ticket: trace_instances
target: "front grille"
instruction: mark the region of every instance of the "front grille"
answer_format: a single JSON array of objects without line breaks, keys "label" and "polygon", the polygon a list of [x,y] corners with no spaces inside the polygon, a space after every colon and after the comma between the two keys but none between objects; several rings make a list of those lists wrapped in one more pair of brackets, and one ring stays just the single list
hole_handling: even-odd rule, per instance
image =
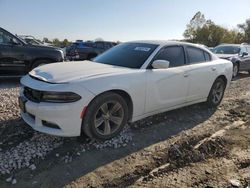
[{"label": "front grille", "polygon": [[33,102],[39,103],[41,101],[42,93],[41,91],[35,90],[31,88],[27,87],[24,87],[24,96],[28,99]]}]

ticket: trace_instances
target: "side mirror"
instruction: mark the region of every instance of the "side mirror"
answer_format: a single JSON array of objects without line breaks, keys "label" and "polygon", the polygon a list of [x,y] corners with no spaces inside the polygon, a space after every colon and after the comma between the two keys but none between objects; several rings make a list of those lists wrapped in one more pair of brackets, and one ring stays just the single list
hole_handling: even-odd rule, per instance
[{"label": "side mirror", "polygon": [[170,62],[166,60],[156,60],[152,63],[152,67],[155,69],[165,69],[169,68]]},{"label": "side mirror", "polygon": [[248,55],[248,52],[243,52],[242,54],[242,58],[243,57]]}]

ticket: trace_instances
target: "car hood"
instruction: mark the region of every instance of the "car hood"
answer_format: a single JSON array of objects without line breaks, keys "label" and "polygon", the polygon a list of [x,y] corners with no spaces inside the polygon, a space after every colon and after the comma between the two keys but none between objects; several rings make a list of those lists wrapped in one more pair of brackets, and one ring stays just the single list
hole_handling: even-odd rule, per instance
[{"label": "car hood", "polygon": [[216,54],[219,58],[223,59],[227,59],[237,56],[237,54]]},{"label": "car hood", "polygon": [[87,78],[116,73],[125,72],[133,69],[109,65],[87,61],[79,61],[77,62],[72,62],[54,63],[46,65],[41,66],[34,69],[29,73],[30,76],[36,79],[51,83],[65,83],[74,81]]}]

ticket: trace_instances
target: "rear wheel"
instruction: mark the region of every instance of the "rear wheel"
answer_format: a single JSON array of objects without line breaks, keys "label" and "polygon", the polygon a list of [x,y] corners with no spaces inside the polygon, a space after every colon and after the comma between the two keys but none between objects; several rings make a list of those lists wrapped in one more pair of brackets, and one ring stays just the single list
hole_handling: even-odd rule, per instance
[{"label": "rear wheel", "polygon": [[226,88],[226,84],[224,80],[221,78],[217,78],[214,83],[211,89],[207,100],[207,104],[212,107],[215,107],[219,105],[223,98],[225,89]]},{"label": "rear wheel", "polygon": [[105,93],[99,96],[91,102],[87,109],[86,115],[85,115],[82,127],[82,129],[87,136],[91,137],[96,139],[103,140],[109,139],[119,134],[127,122],[128,120],[128,107],[125,100],[119,95],[115,93],[111,92],[109,93]]}]

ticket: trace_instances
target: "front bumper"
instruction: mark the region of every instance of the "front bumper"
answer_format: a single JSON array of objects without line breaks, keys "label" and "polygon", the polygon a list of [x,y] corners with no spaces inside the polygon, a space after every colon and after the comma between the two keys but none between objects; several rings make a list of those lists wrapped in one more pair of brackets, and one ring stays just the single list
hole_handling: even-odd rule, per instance
[{"label": "front bumper", "polygon": [[[81,125],[82,121],[80,117],[81,111],[82,110],[80,106],[76,104],[60,104],[40,103],[36,103],[29,101],[25,102],[25,107],[26,111],[25,112],[21,111],[21,116],[24,121],[31,126],[34,130],[45,133],[53,135],[62,136],[72,137],[75,136],[79,136],[81,132]],[[49,123],[53,125],[55,125],[59,128],[53,128],[46,126],[46,123]]]},{"label": "front bumper", "polygon": [[[81,114],[84,107],[88,105],[89,101],[94,95],[84,90],[83,92],[84,98],[78,101],[70,103],[58,103],[42,102],[38,103],[30,101],[26,96],[25,98],[23,91],[23,86],[20,90],[20,96],[28,101],[24,103],[25,112],[21,110],[21,116],[23,120],[35,130],[40,132],[58,136],[71,137],[80,136],[81,132],[81,127],[82,123]],[[39,90],[43,90],[43,91],[53,89],[61,91],[59,88],[63,89],[67,88],[63,84],[55,86],[52,86],[56,84],[51,84],[36,80],[28,76],[26,76],[21,79],[21,84],[28,87]],[[80,93],[79,91],[76,92]]]}]

